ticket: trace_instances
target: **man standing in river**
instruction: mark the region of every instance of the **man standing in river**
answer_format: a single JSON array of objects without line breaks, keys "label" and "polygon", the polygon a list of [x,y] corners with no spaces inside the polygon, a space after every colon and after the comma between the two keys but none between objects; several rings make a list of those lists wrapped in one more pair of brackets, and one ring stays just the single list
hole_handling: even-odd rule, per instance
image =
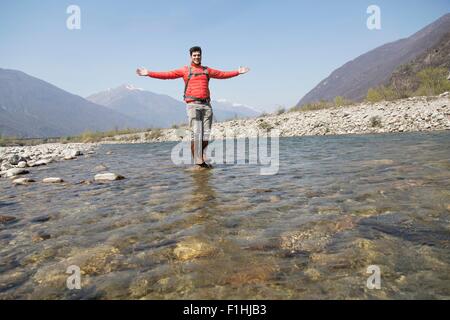
[{"label": "man standing in river", "polygon": [[[185,83],[184,94],[184,100],[187,105],[187,111],[189,126],[191,133],[191,150],[194,161],[198,166],[210,168],[211,166],[205,162],[205,151],[208,144],[212,124],[213,114],[210,102],[209,78],[225,79],[237,76],[248,72],[250,68],[244,67],[240,67],[235,71],[223,71],[217,70],[201,65],[202,51],[200,47],[196,46],[190,49],[191,64],[176,70],[165,72],[156,72],[150,71],[144,68],[138,68],[136,71],[138,75],[161,79],[172,79],[183,78]],[[200,147],[196,148],[197,144]]]}]

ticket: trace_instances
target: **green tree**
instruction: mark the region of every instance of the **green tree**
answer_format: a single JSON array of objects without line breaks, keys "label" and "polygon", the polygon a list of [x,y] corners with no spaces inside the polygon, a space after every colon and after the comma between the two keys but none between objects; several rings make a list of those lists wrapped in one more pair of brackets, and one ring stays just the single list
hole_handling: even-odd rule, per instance
[{"label": "green tree", "polygon": [[366,98],[367,101],[373,103],[378,102],[384,100],[394,100],[399,98],[399,97],[396,92],[392,87],[387,87],[383,85],[382,85],[375,88],[370,88],[368,91]]},{"label": "green tree", "polygon": [[352,105],[353,103],[353,101],[342,96],[336,96],[334,99],[334,106],[336,107]]}]

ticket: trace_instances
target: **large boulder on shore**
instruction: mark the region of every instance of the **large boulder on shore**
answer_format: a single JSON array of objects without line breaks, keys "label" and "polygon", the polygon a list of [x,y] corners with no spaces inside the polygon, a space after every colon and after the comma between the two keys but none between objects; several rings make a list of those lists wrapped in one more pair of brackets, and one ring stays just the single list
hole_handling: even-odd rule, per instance
[{"label": "large boulder on shore", "polygon": [[17,154],[12,155],[9,159],[9,163],[12,165],[18,165],[18,163],[22,161],[26,161],[27,160],[23,157]]}]

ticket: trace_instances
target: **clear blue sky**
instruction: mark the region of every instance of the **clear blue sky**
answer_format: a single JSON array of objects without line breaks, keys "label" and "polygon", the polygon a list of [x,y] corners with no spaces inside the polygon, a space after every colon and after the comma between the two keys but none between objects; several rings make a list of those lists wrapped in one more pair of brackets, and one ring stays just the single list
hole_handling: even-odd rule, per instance
[{"label": "clear blue sky", "polygon": [[[419,1],[415,0],[277,1],[251,0],[129,1],[86,1],[82,0],[62,1],[2,1],[0,3],[0,67],[20,70],[49,82],[70,92],[84,96],[126,83],[130,83],[154,92],[167,94],[181,100],[183,85],[182,79],[167,81],[137,77],[134,72],[137,66],[144,66],[152,70],[161,71],[177,68],[189,62],[188,48],[199,44],[203,49],[203,64],[223,70],[235,69],[240,65],[250,66],[251,72],[238,78],[211,81],[212,96],[265,109],[280,105],[289,107],[297,103],[300,98],[337,67],[375,47],[410,35],[448,12],[450,7],[450,0]],[[367,8],[371,3],[381,7],[381,30],[369,31],[366,26]],[[81,7],[81,30],[66,29],[67,8],[71,3]]]}]

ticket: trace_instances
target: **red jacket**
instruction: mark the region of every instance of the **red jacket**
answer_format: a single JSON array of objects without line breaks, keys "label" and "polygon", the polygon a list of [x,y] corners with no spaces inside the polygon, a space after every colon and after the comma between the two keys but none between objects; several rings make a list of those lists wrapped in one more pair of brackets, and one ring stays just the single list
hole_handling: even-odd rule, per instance
[{"label": "red jacket", "polygon": [[[210,99],[209,80],[206,74],[196,76],[191,76],[185,94],[186,96],[185,101],[188,103],[195,100],[188,97],[195,97],[199,99]],[[175,79],[183,77],[185,85],[188,79],[189,71],[188,66],[185,66],[176,70],[165,72],[153,72],[149,71],[148,74],[149,77],[167,80],[168,79]],[[234,77],[239,75],[239,71],[221,71],[206,67],[208,74],[210,78],[223,79]],[[191,64],[191,73],[204,73],[203,66],[198,66],[194,64]]]}]

